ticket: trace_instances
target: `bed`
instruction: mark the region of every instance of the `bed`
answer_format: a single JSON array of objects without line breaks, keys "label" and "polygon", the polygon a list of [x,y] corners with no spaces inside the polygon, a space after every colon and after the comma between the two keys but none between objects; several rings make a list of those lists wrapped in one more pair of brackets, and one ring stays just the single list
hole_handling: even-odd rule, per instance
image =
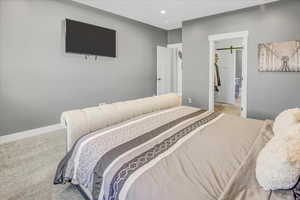
[{"label": "bed", "polygon": [[[272,127],[272,121],[262,121],[243,118],[181,105],[180,100],[173,95],[167,95],[163,97],[153,97],[132,103],[127,102],[127,111],[122,110],[123,106],[119,107],[113,105],[115,115],[107,112],[111,118],[120,117],[117,121],[103,123],[100,128],[94,125],[100,123],[92,122],[93,118],[86,117],[86,123],[80,126],[73,121],[80,121],[78,116],[83,113],[87,116],[87,112],[77,111],[77,119],[72,121],[71,115],[64,120],[68,128],[68,153],[59,164],[54,182],[56,184],[70,183],[77,186],[88,200],[180,200],[184,199],[193,200],[284,200],[295,199],[291,190],[264,191],[258,184],[255,177],[255,167],[257,155],[264,146],[273,136]],[[136,109],[140,110],[128,115],[123,113]],[[148,102],[141,107],[137,108],[141,102]],[[70,123],[78,129],[69,127]],[[95,116],[95,112],[89,116]],[[148,108],[143,110],[143,106]]]}]

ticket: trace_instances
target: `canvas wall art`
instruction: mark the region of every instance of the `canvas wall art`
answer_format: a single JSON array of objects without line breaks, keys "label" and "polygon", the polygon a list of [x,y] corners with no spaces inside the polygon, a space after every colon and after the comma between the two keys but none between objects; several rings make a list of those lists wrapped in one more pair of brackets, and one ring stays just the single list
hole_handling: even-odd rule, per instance
[{"label": "canvas wall art", "polygon": [[259,65],[258,70],[262,72],[300,72],[300,40],[295,41],[281,42],[276,42],[263,44],[259,44],[258,47],[258,53]]}]

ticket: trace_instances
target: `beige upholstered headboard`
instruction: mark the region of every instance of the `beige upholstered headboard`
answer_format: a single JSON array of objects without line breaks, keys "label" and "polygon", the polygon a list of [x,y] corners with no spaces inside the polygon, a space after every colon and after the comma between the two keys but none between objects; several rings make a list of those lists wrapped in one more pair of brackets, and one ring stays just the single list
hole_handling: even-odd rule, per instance
[{"label": "beige upholstered headboard", "polygon": [[67,128],[67,150],[69,151],[72,147],[75,142],[81,137],[87,134],[95,131],[130,119],[136,117],[140,115],[174,107],[181,105],[181,98],[175,94],[171,93],[165,95],[149,97],[140,99],[101,105],[94,107],[87,108],[78,110],[73,110],[62,113],[61,120],[62,124]]}]

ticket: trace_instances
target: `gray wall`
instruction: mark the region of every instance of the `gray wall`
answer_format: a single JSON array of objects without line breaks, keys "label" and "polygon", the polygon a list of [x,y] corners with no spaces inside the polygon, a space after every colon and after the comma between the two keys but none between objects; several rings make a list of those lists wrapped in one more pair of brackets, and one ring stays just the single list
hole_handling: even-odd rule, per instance
[{"label": "gray wall", "polygon": [[172,29],[174,30],[169,30],[168,33],[168,44],[182,43],[182,29]]},{"label": "gray wall", "polygon": [[[0,130],[0,134],[7,134],[23,130],[35,128],[59,122],[60,113],[65,110],[96,105],[102,102],[108,102],[150,96],[156,93],[156,45],[166,46],[167,40],[167,31],[91,8],[67,1],[57,0],[0,0]],[[64,18],[69,18],[110,28],[116,30],[118,43],[117,52],[118,58],[106,58],[102,57],[95,61],[94,56],[85,61],[84,56],[64,53]]]},{"label": "gray wall", "polygon": [[287,108],[296,107],[300,107],[300,95],[299,91],[300,79],[300,73],[263,73],[257,71],[257,65],[258,61],[257,54],[257,45],[260,43],[277,41],[300,40],[300,28],[299,24],[300,16],[300,0],[286,0],[271,4],[223,14],[189,21],[183,22],[183,47],[184,55],[183,90],[185,104],[187,98],[191,97],[193,101],[193,105],[206,108],[208,107],[208,96],[209,50],[208,35],[213,34],[249,30],[248,74],[248,116],[261,119],[268,118],[273,118],[281,111]]}]

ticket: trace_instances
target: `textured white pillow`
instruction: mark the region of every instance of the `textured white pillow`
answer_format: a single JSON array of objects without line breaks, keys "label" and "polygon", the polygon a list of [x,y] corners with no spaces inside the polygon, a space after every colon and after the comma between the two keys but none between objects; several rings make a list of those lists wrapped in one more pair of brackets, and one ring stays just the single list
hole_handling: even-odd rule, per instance
[{"label": "textured white pillow", "polygon": [[298,108],[293,108],[295,109],[291,109],[284,111],[277,116],[274,123],[273,127],[273,131],[275,136],[283,135],[287,132],[288,128],[295,124],[300,123],[300,109]]},{"label": "textured white pillow", "polygon": [[299,178],[300,172],[300,125],[294,125],[288,129],[287,134],[283,136],[277,137],[273,137],[266,145],[259,154],[256,165],[256,177],[259,184],[266,190],[291,189],[297,182]]},{"label": "textured white pillow", "polygon": [[289,144],[287,148],[288,148],[287,153],[288,151],[288,160],[291,164],[292,165],[297,168],[300,168],[300,124],[295,125],[291,126],[287,132],[287,137],[286,135]]}]

